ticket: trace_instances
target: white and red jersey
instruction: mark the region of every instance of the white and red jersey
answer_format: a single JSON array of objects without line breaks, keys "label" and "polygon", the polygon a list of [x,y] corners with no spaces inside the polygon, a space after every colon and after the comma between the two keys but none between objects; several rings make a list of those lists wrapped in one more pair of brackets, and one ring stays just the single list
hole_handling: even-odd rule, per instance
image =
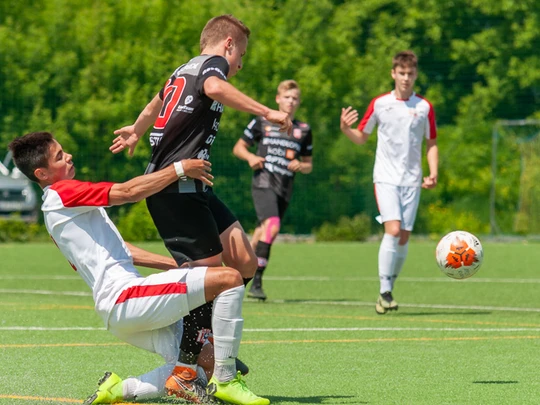
[{"label": "white and red jersey", "polygon": [[397,98],[394,91],[382,95],[372,100],[363,118],[358,126],[359,130],[370,135],[376,125],[378,126],[377,133],[378,138],[373,176],[374,183],[386,183],[398,186],[420,187],[422,183],[422,146],[423,138],[430,139],[435,139],[437,135],[434,109],[428,101],[414,93],[406,100]]},{"label": "white and red jersey", "polygon": [[62,253],[91,289],[95,303],[95,308],[107,327],[110,312],[127,283],[141,276],[134,266],[131,254],[115,226],[110,219],[103,207],[109,206],[109,191],[114,183],[103,182],[99,183],[83,182],[75,180],[63,180],[45,188],[42,207],[46,227],[50,235]]}]

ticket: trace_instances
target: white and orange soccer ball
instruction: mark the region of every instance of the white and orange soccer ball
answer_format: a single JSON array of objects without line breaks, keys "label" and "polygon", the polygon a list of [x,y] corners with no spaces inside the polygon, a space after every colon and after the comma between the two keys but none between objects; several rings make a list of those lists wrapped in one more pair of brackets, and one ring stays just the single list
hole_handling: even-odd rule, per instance
[{"label": "white and orange soccer ball", "polygon": [[473,276],[479,269],[483,261],[483,248],[478,238],[469,232],[463,231],[453,231],[444,236],[437,245],[436,252],[436,257],[438,265],[442,272],[448,276],[455,279],[464,279]]}]

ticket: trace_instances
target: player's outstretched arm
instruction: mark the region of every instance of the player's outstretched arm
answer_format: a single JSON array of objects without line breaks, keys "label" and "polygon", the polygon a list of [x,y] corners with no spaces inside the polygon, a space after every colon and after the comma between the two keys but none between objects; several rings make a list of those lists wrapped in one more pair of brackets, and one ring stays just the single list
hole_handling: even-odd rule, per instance
[{"label": "player's outstretched arm", "polygon": [[137,202],[146,198],[160,191],[173,182],[184,175],[191,178],[200,180],[211,187],[213,184],[211,180],[214,178],[211,174],[211,163],[205,160],[199,159],[185,159],[180,162],[176,162],[163,169],[153,173],[136,177],[123,183],[117,183],[112,186],[109,193],[109,205],[116,205]]},{"label": "player's outstretched arm", "polygon": [[292,123],[287,113],[271,109],[256,101],[243,93],[225,80],[220,79],[216,76],[212,76],[205,80],[204,85],[204,91],[207,96],[227,106],[240,111],[246,112],[266,118],[267,120],[280,125],[280,131],[291,133],[292,127]]},{"label": "player's outstretched arm", "polygon": [[129,155],[132,156],[135,148],[139,140],[153,123],[154,123],[162,107],[162,101],[159,96],[159,94],[157,94],[141,113],[133,125],[123,127],[114,131],[114,135],[119,135],[114,139],[110,148],[109,148],[112,153],[119,153],[127,147],[129,148]]},{"label": "player's outstretched arm", "polygon": [[264,166],[265,158],[257,155],[250,152],[248,143],[244,139],[239,139],[235,145],[233,149],[233,154],[238,158],[242,160],[247,161],[252,170],[257,170],[262,169]]},{"label": "player's outstretched arm", "polygon": [[340,129],[353,143],[358,144],[364,144],[367,140],[369,134],[364,133],[356,128],[350,128],[358,119],[358,112],[350,106],[342,109],[340,120]]},{"label": "player's outstretched arm", "polygon": [[135,265],[149,268],[167,271],[167,270],[177,268],[178,266],[173,258],[158,254],[147,251],[141,248],[135,246],[127,242],[124,242],[130,251]]}]

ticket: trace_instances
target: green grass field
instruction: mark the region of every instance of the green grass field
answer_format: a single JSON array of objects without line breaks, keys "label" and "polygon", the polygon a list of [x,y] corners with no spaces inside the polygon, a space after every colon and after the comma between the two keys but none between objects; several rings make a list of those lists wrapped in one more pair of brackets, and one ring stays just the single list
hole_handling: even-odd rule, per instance
[{"label": "green grass field", "polygon": [[[248,300],[244,302],[245,328],[240,356],[252,369],[246,380],[255,393],[268,397],[276,404],[540,404],[540,244],[484,243],[485,261],[478,274],[466,281],[450,280],[439,271],[434,260],[435,243],[411,242],[409,258],[393,293],[400,304],[399,312],[380,316],[375,313],[374,304],[378,291],[376,266],[378,243],[356,244],[275,244],[264,287],[270,299],[263,303]],[[2,371],[0,375],[0,405],[77,404],[93,392],[97,379],[108,369],[124,377],[141,374],[162,363],[159,357],[121,343],[106,331],[94,311],[90,292],[52,243],[42,244],[0,245],[0,350]],[[165,252],[160,243],[140,245],[156,252]],[[164,400],[148,403],[171,403]]]}]

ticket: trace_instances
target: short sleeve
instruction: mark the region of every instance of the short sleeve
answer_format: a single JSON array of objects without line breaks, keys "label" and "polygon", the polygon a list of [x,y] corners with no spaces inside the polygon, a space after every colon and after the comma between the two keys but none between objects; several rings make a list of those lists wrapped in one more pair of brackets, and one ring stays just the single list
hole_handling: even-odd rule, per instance
[{"label": "short sleeve", "polygon": [[198,79],[197,84],[197,89],[200,94],[204,94],[203,86],[206,80],[211,77],[217,77],[223,80],[227,81],[227,75],[229,71],[229,65],[226,59],[220,56],[216,56],[210,58],[203,63]]},{"label": "short sleeve", "polygon": [[245,129],[243,134],[241,138],[245,141],[251,146],[259,142],[262,137],[262,129],[261,120],[258,118],[253,118]]},{"label": "short sleeve", "polygon": [[51,190],[56,191],[60,198],[64,207],[105,207],[109,206],[109,194],[110,190],[115,183],[109,182],[102,182],[96,183],[88,182],[84,182],[76,180],[64,180],[56,183],[51,186]]}]

